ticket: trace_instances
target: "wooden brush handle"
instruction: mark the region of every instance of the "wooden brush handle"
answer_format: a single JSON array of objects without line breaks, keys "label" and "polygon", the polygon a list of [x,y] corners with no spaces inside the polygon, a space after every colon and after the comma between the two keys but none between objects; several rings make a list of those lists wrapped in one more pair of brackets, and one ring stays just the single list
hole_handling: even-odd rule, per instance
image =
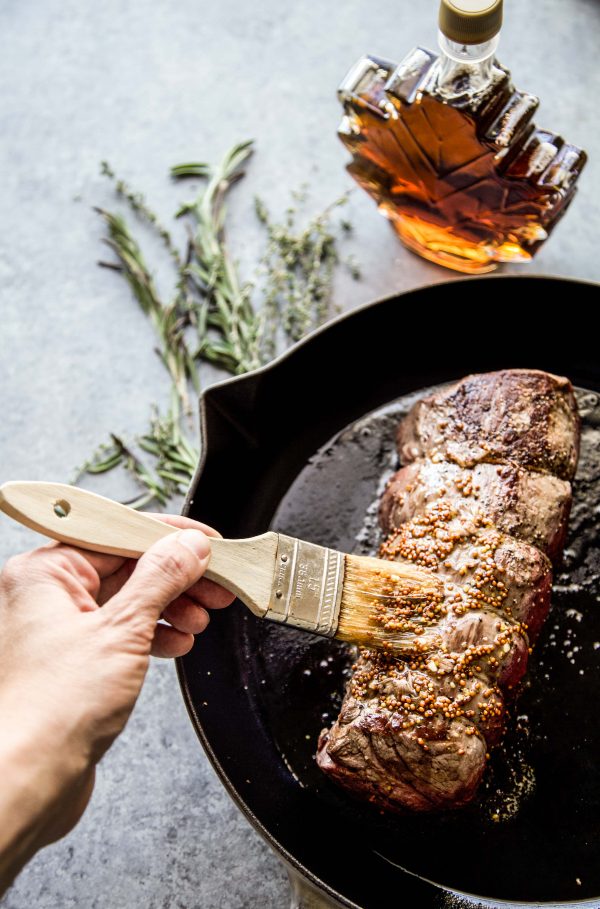
[{"label": "wooden brush handle", "polygon": [[[64,484],[29,481],[15,481],[0,486],[0,510],[24,525],[53,539],[88,550],[134,558],[138,558],[159,539],[174,533],[180,529],[94,493]],[[256,614],[263,615],[267,606],[264,601],[271,589],[278,534],[268,533],[261,536],[245,540],[225,540],[211,537],[211,558],[205,576],[220,583],[239,596]]]},{"label": "wooden brush handle", "polygon": [[0,508],[11,517],[28,527],[53,539],[90,550],[127,557],[139,558],[153,543],[179,529],[123,505],[87,491],[62,484],[45,482],[9,482],[0,487]]}]

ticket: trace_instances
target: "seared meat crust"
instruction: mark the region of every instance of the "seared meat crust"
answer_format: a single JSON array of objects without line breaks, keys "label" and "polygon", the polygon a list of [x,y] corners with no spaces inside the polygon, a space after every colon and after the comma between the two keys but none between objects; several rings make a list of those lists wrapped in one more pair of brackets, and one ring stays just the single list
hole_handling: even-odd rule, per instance
[{"label": "seared meat crust", "polygon": [[523,467],[547,472],[562,479],[572,479],[577,465],[579,441],[579,421],[576,402],[571,384],[567,379],[536,370],[505,370],[481,375],[468,376],[448,389],[421,400],[398,428],[398,446],[401,462],[405,464],[422,457],[453,462],[466,468],[485,462],[505,464],[513,463]]},{"label": "seared meat crust", "polygon": [[443,498],[456,511],[457,520],[464,524],[481,515],[502,531],[536,546],[554,561],[559,557],[564,546],[572,497],[570,483],[548,474],[536,473],[516,466],[481,463],[470,469],[464,469],[453,463],[419,460],[401,469],[392,477],[382,498],[380,515],[382,529],[388,533],[409,519],[426,511],[429,506]]},{"label": "seared meat crust", "polygon": [[413,654],[403,659],[363,649],[354,668],[338,720],[320,736],[317,757],[320,768],[347,789],[387,809],[434,810],[459,807],[473,798],[484,773],[488,751],[502,736],[507,704],[526,670],[530,649],[549,610],[552,578],[550,559],[558,558],[563,548],[571,500],[570,482],[577,463],[580,424],[569,380],[532,370],[511,370],[466,378],[450,389],[419,402],[399,427],[398,442],[401,459],[407,464],[391,478],[381,500],[380,521],[386,536],[379,555],[395,561],[409,561],[434,571],[445,583],[445,595],[425,633],[417,637]]}]

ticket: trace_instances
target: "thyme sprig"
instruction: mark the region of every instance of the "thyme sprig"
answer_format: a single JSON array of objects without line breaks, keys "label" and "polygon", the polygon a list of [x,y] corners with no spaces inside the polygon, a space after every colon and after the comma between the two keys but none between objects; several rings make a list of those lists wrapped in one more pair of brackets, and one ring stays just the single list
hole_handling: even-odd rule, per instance
[{"label": "thyme sprig", "polygon": [[[199,367],[205,361],[236,376],[262,365],[276,353],[280,344],[299,339],[308,331],[322,323],[332,312],[332,288],[334,272],[339,262],[336,228],[332,226],[332,214],[347,201],[343,196],[299,229],[294,204],[290,205],[281,224],[272,219],[264,203],[256,199],[256,215],[267,231],[267,246],[256,282],[242,281],[227,248],[225,235],[226,197],[241,176],[254,148],[250,140],[235,145],[214,168],[203,162],[183,163],[170,169],[173,179],[195,178],[205,181],[196,197],[180,206],[175,217],[187,219],[188,239],[183,253],[176,247],[171,234],[142,197],[116,176],[109,164],[102,162],[102,173],[114,182],[115,190],[131,211],[158,232],[174,267],[174,289],[171,301],[163,301],[138,243],[122,215],[96,208],[108,228],[105,242],[114,253],[117,261],[99,263],[120,272],[155,330],[158,341],[158,353],[172,380],[171,403],[165,416],[154,407],[148,430],[131,444],[115,433],[82,467],[77,476],[103,474],[119,467],[125,468],[142,490],[129,504],[140,509],[154,502],[163,507],[175,496],[185,492],[193,476],[200,453],[186,435],[184,415],[189,412],[189,389],[200,390]],[[305,192],[293,195],[293,203],[304,202]],[[352,229],[348,221],[340,221],[342,234]]]},{"label": "thyme sprig", "polygon": [[[330,225],[332,212],[348,202],[348,195],[344,195],[311,220],[304,229],[298,229],[296,222],[297,212],[293,204],[288,207],[282,223],[274,222],[261,198],[255,197],[255,209],[258,219],[267,228],[268,242],[262,265],[265,276],[263,305],[268,315],[265,321],[274,329],[279,325],[288,339],[296,341],[329,318],[333,310],[332,295],[334,270],[339,261],[335,236]],[[301,204],[306,200],[306,189],[293,194],[294,201]],[[273,348],[277,340],[271,337],[268,341]],[[347,231],[347,222],[342,222],[342,229]]]}]

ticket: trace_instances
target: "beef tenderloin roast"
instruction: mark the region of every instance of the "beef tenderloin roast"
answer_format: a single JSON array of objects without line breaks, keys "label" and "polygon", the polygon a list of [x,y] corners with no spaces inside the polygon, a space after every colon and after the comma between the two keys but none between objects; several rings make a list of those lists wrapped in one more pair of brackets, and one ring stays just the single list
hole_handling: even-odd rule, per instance
[{"label": "beef tenderloin roast", "polygon": [[389,481],[381,501],[380,520],[385,537],[380,552],[382,558],[415,563],[436,573],[445,583],[444,601],[420,643],[417,636],[414,651],[401,659],[379,651],[362,650],[354,667],[338,720],[320,735],[317,758],[320,768],[346,789],[386,809],[436,810],[460,807],[473,799],[482,778],[490,748],[502,738],[507,706],[526,670],[529,654],[549,609],[552,578],[551,562],[559,558],[564,544],[579,446],[579,416],[570,381],[537,370],[506,370],[469,377],[418,402],[399,426],[397,441],[402,468]]}]

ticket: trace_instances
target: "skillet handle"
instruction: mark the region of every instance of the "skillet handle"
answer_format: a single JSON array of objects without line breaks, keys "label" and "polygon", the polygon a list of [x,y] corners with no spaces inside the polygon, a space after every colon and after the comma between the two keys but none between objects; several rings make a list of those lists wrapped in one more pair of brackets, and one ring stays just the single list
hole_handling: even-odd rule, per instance
[{"label": "skillet handle", "polygon": [[286,865],[286,868],[290,882],[291,894],[291,898],[290,909],[343,909],[342,904],[317,888],[294,869]]}]

